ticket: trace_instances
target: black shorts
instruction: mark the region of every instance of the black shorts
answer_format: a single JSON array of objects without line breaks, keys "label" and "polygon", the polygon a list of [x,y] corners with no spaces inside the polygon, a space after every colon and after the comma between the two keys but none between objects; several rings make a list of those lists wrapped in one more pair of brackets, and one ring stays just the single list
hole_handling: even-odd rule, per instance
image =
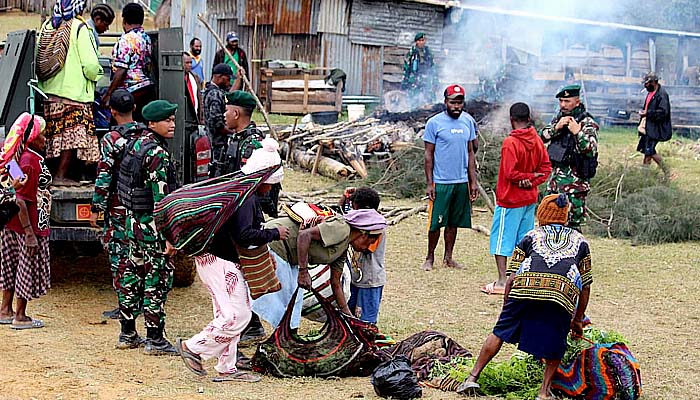
[{"label": "black shorts", "polygon": [[533,300],[507,299],[504,305],[498,321],[492,333],[507,343],[518,344],[518,349],[540,359],[557,360],[563,357],[567,347],[567,339],[571,321],[571,314],[555,302],[543,300]]},{"label": "black shorts", "polygon": [[637,151],[644,154],[646,156],[652,156],[658,153],[656,151],[656,146],[659,140],[652,139],[647,135],[641,135],[637,148]]}]

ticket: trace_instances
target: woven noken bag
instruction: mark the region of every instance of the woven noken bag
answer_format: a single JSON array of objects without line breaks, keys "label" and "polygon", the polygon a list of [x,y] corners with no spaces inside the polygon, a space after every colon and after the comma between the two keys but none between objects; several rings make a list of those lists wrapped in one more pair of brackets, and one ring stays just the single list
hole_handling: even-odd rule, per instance
[{"label": "woven noken bag", "polygon": [[159,231],[175,248],[190,256],[196,256],[208,251],[208,247],[217,232],[236,211],[245,200],[273,173],[281,166],[277,165],[269,168],[246,175],[240,171],[230,174],[187,185],[169,194],[155,205],[153,214],[154,220]]},{"label": "woven noken bag", "polygon": [[378,330],[376,326],[344,314],[336,308],[326,299],[313,291],[327,315],[327,320],[318,336],[313,338],[303,338],[292,332],[290,324],[295,302],[299,289],[297,289],[292,297],[285,313],[279,325],[268,339],[259,345],[252,361],[253,369],[258,372],[271,374],[277,377],[310,376],[318,377],[341,376],[368,376],[380,361],[375,355],[376,348],[375,339]]},{"label": "woven noken bag", "polygon": [[37,76],[40,81],[45,81],[55,76],[63,67],[65,63],[70,43],[71,28],[73,20],[62,22],[59,28],[48,32],[48,26],[50,26],[50,19],[48,19],[42,28],[38,46],[35,71]]},{"label": "woven noken bag", "polygon": [[256,299],[268,293],[272,293],[281,290],[281,284],[276,275],[276,265],[269,252],[267,245],[261,246],[251,249],[236,245],[236,249],[239,256],[239,262],[242,273],[248,285],[252,299]]}]

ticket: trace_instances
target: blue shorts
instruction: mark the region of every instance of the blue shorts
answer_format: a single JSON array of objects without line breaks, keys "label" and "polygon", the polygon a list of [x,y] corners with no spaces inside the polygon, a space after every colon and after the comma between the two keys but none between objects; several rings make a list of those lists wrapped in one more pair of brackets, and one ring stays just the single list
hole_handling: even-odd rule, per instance
[{"label": "blue shorts", "polygon": [[382,298],[383,286],[371,288],[361,288],[351,284],[350,288],[351,292],[350,298],[348,302],[348,307],[355,316],[363,321],[374,324],[377,324],[380,303]]},{"label": "blue shorts", "polygon": [[536,204],[532,204],[527,206],[516,208],[508,208],[496,206],[493,219],[490,236],[490,254],[508,257],[511,256],[516,245],[524,238],[525,234],[534,228]]}]

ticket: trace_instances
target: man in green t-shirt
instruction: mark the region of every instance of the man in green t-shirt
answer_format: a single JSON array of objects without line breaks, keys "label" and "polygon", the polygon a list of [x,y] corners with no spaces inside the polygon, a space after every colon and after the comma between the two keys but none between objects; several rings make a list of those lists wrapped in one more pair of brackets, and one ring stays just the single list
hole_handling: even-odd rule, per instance
[{"label": "man in green t-shirt", "polygon": [[[236,32],[229,32],[226,37],[226,47],[232,55],[234,60],[243,68],[245,74],[249,79],[249,66],[247,56],[244,50],[239,47],[239,38]],[[238,71],[238,67],[230,57],[226,53],[224,49],[221,49],[216,52],[213,65],[215,66],[221,63],[225,63],[231,67],[233,71],[233,76],[237,76]]]}]

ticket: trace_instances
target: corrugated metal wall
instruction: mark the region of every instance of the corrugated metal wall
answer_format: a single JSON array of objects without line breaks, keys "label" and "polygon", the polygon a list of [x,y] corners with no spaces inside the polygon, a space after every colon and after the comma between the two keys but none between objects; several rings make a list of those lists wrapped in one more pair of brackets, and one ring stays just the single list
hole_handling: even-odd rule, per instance
[{"label": "corrugated metal wall", "polygon": [[237,0],[238,20],[238,25],[245,26],[253,26],[257,20],[257,25],[272,25],[275,19],[276,5],[276,0]]},{"label": "corrugated metal wall", "polygon": [[[204,67],[205,79],[210,79],[213,60],[218,46],[213,37],[197,18],[198,13],[206,15],[208,3],[213,3],[212,0],[207,2],[196,0],[172,0],[171,9],[171,27],[183,27],[183,50],[189,50],[189,43],[193,37],[198,37],[202,42],[202,57],[204,61]],[[208,15],[208,21],[216,30],[217,24],[217,19],[212,15]],[[187,11],[183,13],[183,8]]]},{"label": "corrugated metal wall", "polygon": [[[218,47],[213,38],[199,22],[195,16],[199,13],[205,13],[210,23],[223,38],[228,31],[236,31],[240,38],[240,47],[246,51],[251,62],[252,79],[255,85],[261,63],[253,60],[277,59],[302,61],[325,67],[342,69],[347,73],[346,94],[355,95],[382,95],[383,46],[410,45],[416,30],[427,32],[430,47],[441,48],[444,8],[419,3],[358,0],[218,0],[172,0],[171,20],[174,26],[182,26],[186,36],[183,48],[188,48],[190,39],[194,36],[200,37],[203,43],[203,55],[205,62],[205,76],[209,79],[214,55]],[[256,15],[257,19],[257,33],[254,41],[253,35]],[[183,2],[187,11],[183,17],[181,13]]]},{"label": "corrugated metal wall", "polygon": [[380,95],[382,82],[382,60],[380,47],[355,44],[351,43],[348,36],[328,33],[323,33],[321,43],[321,64],[326,67],[339,68],[345,71],[347,75],[346,86],[346,93],[356,95]]},{"label": "corrugated metal wall", "polygon": [[349,34],[352,43],[366,44],[378,46],[409,46],[413,41],[414,35],[418,32],[425,32],[430,46],[434,48],[440,48],[442,43],[443,29],[445,14],[445,8],[426,4],[409,2],[374,1],[362,0],[352,0]]},{"label": "corrugated metal wall", "polygon": [[320,0],[288,0],[284,1],[277,1],[277,7],[274,25],[274,34],[307,34],[316,35],[318,26],[318,16],[320,5]]},{"label": "corrugated metal wall", "polygon": [[207,0],[207,13],[211,16],[215,17],[219,19],[223,19],[236,18],[237,14],[237,4],[236,0]]},{"label": "corrugated metal wall", "polygon": [[318,25],[318,32],[333,33],[347,35],[349,28],[350,5],[348,0],[322,0],[320,5]]}]

